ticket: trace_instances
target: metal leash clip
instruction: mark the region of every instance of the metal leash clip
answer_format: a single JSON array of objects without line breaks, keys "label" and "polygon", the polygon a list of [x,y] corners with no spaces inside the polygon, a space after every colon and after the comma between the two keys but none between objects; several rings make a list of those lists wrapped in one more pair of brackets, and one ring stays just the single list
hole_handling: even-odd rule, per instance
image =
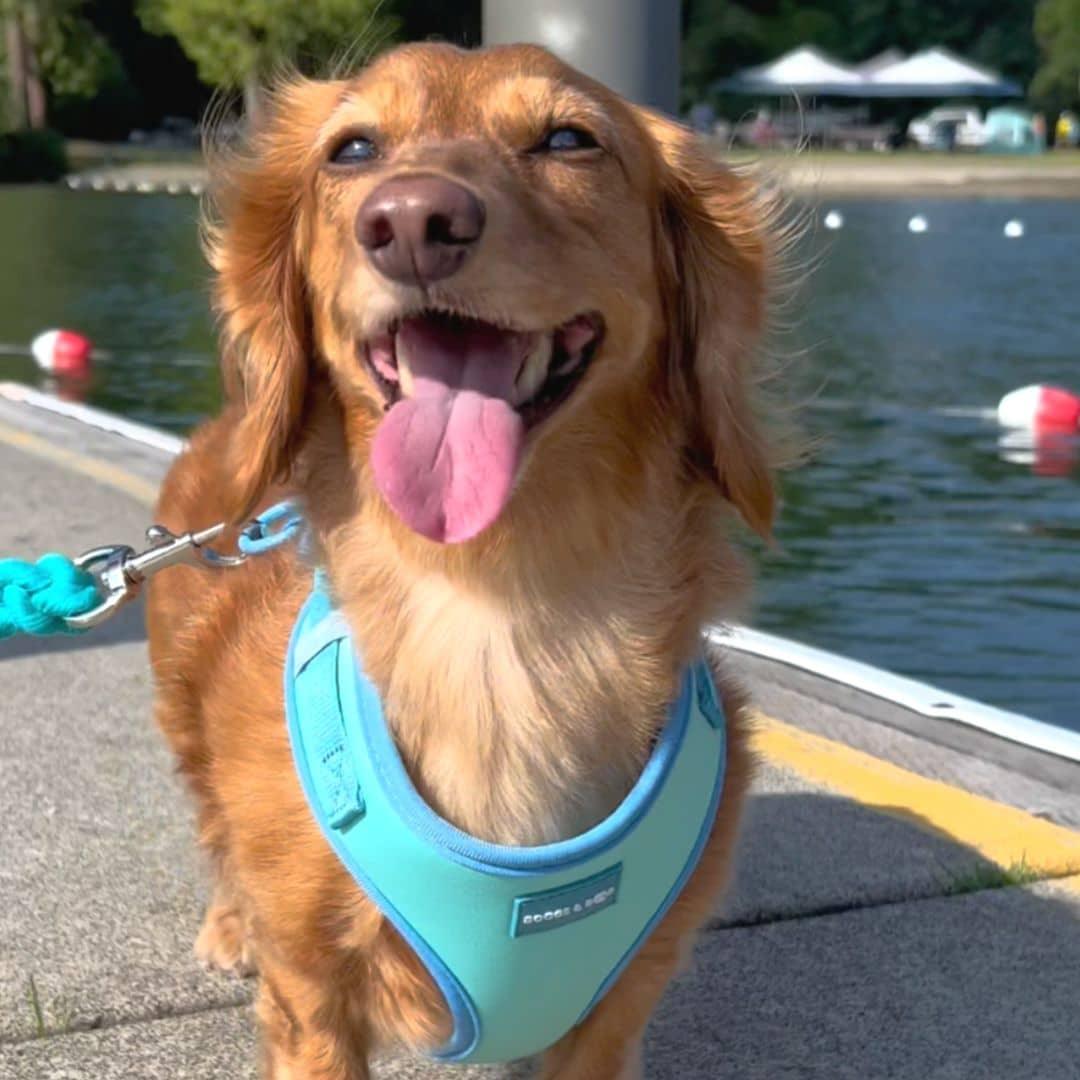
[{"label": "metal leash clip", "polygon": [[83,614],[66,617],[65,622],[74,629],[87,629],[99,625],[137,596],[144,581],[154,573],[171,566],[183,564],[219,569],[238,566],[247,560],[245,555],[226,555],[206,546],[226,529],[226,523],[219,523],[203,530],[176,535],[161,525],[152,525],[147,531],[147,538],[154,545],[139,554],[128,545],[111,545],[95,548],[83,553],[74,560],[74,565],[95,575],[106,592],[105,598],[98,606]]}]

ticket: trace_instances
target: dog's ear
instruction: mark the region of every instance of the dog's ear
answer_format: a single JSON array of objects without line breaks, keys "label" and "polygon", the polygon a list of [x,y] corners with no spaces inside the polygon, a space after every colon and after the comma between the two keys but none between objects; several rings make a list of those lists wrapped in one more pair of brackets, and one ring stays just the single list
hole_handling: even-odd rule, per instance
[{"label": "dog's ear", "polygon": [[265,97],[261,118],[241,148],[212,154],[212,218],[205,226],[207,256],[216,274],[214,302],[222,324],[222,371],[226,396],[237,408],[238,420],[223,467],[231,520],[239,522],[250,516],[268,487],[276,481],[287,482],[289,465],[301,428],[312,356],[311,330],[303,265],[306,199],[312,182],[316,136],[340,91],[335,85],[292,78]]},{"label": "dog's ear", "polygon": [[656,230],[668,327],[675,400],[682,404],[688,419],[690,451],[704,466],[747,524],[765,538],[770,537],[776,503],[767,446],[753,410],[752,366],[765,315],[767,233],[752,185],[710,157],[687,128],[644,108],[638,112],[655,147],[660,195]]}]

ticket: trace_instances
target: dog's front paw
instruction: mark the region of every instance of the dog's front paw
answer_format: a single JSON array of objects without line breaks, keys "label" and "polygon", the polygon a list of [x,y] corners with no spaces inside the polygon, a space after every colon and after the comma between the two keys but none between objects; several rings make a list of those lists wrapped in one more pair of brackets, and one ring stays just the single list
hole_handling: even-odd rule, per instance
[{"label": "dog's front paw", "polygon": [[215,901],[209,907],[194,946],[195,957],[206,970],[217,971],[243,978],[255,974],[256,966],[247,929],[244,920],[234,905]]}]

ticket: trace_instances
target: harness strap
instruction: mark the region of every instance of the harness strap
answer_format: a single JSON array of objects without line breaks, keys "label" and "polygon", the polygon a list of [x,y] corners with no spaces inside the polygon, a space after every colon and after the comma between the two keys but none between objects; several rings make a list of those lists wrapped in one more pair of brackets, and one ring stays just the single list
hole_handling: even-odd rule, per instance
[{"label": "harness strap", "polygon": [[363,890],[416,953],[443,996],[452,1023],[449,1040],[428,1052],[438,1061],[484,1063],[524,1058],[555,1043],[603,998],[683,890],[709,840],[723,788],[726,757],[725,718],[706,663],[700,659],[686,670],[654,750],[632,790],[604,821],[570,839],[533,847],[510,847],[488,843],[457,830],[434,811],[413,786],[343,616],[335,609],[324,581],[319,579],[293,630],[284,676],[287,721],[298,777],[325,838]]},{"label": "harness strap", "polygon": [[335,829],[345,829],[363,815],[365,807],[363,796],[348,752],[339,687],[339,662],[341,639],[330,636],[332,618],[322,624],[321,641],[312,642],[315,651],[307,650],[308,656],[300,668],[308,688],[306,699],[310,763],[318,773],[318,797],[328,825]]}]

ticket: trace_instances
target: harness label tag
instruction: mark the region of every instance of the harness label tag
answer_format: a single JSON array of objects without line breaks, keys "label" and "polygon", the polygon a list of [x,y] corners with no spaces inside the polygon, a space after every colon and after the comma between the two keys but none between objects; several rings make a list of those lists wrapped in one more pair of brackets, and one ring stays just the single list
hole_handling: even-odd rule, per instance
[{"label": "harness label tag", "polygon": [[543,892],[515,898],[510,931],[512,938],[550,930],[581,920],[617,903],[621,869],[621,863],[586,879]]}]

